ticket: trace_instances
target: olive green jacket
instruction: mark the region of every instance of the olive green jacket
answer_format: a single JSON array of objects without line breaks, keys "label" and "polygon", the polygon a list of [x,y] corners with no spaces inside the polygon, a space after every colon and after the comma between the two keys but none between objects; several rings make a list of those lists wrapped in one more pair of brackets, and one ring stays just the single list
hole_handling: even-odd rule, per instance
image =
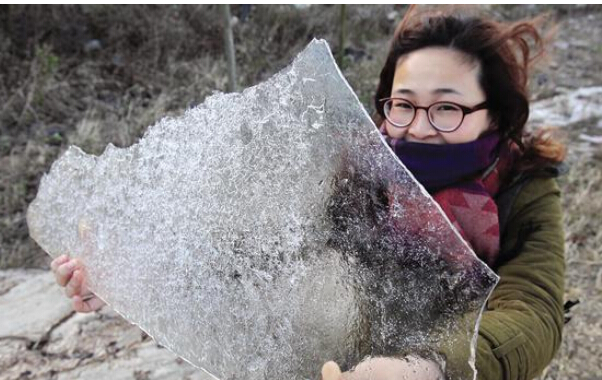
[{"label": "olive green jacket", "polygon": [[477,378],[481,380],[532,379],[540,374],[552,359],[560,345],[564,321],[563,302],[565,263],[564,256],[564,237],[559,188],[554,178],[532,177],[516,190],[509,205],[500,209],[500,218],[504,220],[504,230],[501,237],[501,257],[506,259],[495,269],[501,279],[487,302],[480,324],[476,358]]}]

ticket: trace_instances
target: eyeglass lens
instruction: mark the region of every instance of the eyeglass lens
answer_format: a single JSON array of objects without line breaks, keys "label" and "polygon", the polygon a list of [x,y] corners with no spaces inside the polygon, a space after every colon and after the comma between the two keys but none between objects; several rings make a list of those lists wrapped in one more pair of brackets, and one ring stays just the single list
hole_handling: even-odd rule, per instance
[{"label": "eyeglass lens", "polygon": [[[464,115],[462,109],[453,103],[440,102],[432,105],[428,110],[428,116],[431,123],[437,128],[441,130],[452,130],[456,128],[461,124]],[[413,120],[417,109],[409,102],[402,99],[389,99],[384,106],[385,115],[391,123],[399,127],[407,127]]]}]

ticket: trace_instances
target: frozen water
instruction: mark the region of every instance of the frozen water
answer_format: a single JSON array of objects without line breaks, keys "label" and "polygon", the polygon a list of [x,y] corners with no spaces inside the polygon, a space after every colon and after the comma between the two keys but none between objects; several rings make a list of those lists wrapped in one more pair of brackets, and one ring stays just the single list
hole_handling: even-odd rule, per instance
[{"label": "frozen water", "polygon": [[184,359],[222,379],[316,379],[323,362],[334,359],[346,369],[368,356],[437,353],[446,358],[446,374],[453,379],[473,379],[475,331],[482,306],[498,278],[473,254],[422,187],[416,183],[385,143],[336,65],[325,41],[313,41],[288,67],[264,83],[233,94],[216,94],[178,118],[167,118],[152,126],[138,144],[121,150],[110,145],[100,157],[88,155],[71,146],[44,177],[27,217],[31,235],[53,258],[65,252],[81,258],[86,265],[91,288],[113,308]]}]

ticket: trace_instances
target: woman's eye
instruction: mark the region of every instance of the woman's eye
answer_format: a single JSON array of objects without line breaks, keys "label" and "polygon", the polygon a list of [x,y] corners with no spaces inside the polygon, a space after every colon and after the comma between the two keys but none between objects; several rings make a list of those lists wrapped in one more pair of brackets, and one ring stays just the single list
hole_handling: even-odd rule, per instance
[{"label": "woman's eye", "polygon": [[395,108],[406,109],[412,109],[412,106],[410,104],[406,103],[398,103],[394,105]]},{"label": "woman's eye", "polygon": [[457,111],[459,110],[456,106],[445,104],[441,105],[440,104],[437,108],[437,111]]}]

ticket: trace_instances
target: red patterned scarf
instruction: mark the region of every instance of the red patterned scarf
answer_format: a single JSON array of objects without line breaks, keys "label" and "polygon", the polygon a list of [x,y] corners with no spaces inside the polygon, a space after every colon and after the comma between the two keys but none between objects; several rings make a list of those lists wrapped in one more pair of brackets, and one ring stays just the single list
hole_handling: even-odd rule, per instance
[{"label": "red patterned scarf", "polygon": [[485,262],[492,268],[498,259],[500,247],[500,236],[498,208],[493,198],[497,193],[503,180],[511,168],[510,149],[502,149],[500,153],[500,159],[494,163],[490,170],[471,181],[456,184],[438,191],[432,194],[433,198],[437,201],[451,222],[473,249],[479,258]]},{"label": "red patterned scarf", "polygon": [[[450,221],[472,248],[480,259],[493,267],[498,257],[500,248],[500,236],[498,210],[494,198],[510,171],[518,150],[507,144],[491,144],[491,135],[484,136],[474,142],[442,150],[444,154],[434,155],[417,153],[421,145],[427,149],[437,148],[424,144],[413,144],[407,150],[408,144],[392,139],[386,135],[385,129],[381,127],[381,132],[398,157],[427,189],[442,208]],[[431,172],[423,168],[442,165],[440,163],[454,163],[461,168],[449,167],[439,167]],[[474,170],[467,176],[466,169],[467,165]],[[443,175],[432,175],[438,171]],[[437,183],[436,187],[426,185]],[[450,176],[450,172],[458,174]],[[450,156],[445,160],[445,154]],[[457,157],[462,153],[464,157]]]}]

